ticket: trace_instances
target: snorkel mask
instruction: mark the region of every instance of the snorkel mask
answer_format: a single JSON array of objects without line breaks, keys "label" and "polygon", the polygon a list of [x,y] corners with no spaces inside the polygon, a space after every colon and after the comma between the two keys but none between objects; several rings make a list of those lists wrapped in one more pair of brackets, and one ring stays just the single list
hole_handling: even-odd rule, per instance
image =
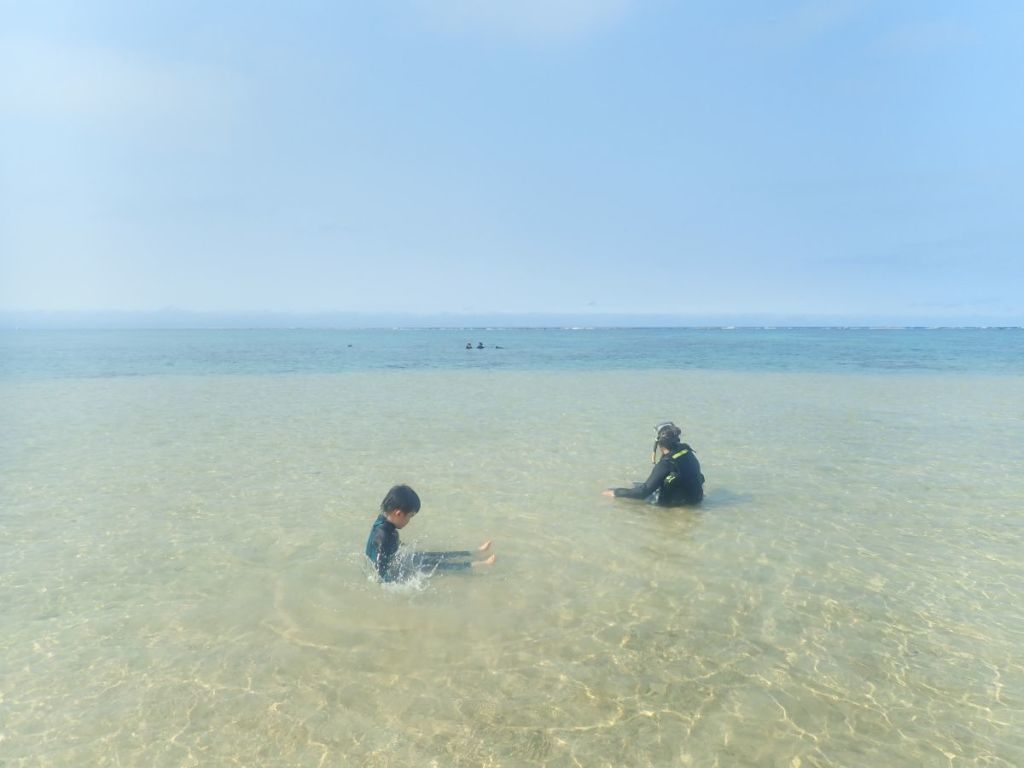
[{"label": "snorkel mask", "polygon": [[659,422],[655,427],[656,439],[652,448],[652,464],[657,463],[657,454],[660,441],[665,434],[673,434],[677,436],[681,434],[681,430],[670,420],[665,422]]}]

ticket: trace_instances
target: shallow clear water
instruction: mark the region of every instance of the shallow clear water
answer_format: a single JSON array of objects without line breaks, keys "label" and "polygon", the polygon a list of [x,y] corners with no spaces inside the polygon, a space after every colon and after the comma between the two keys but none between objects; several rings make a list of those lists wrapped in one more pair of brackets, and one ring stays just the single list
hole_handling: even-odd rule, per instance
[{"label": "shallow clear water", "polygon": [[[8,377],[0,381],[2,500],[0,523],[0,766],[144,765],[583,766],[1015,766],[1024,764],[1024,520],[1024,390],[1019,376],[970,374],[869,375],[708,371],[379,370],[337,374],[144,376],[103,378]],[[412,586],[385,587],[371,582],[361,551],[381,497],[395,481],[413,484],[425,503],[402,540],[424,548],[464,547],[493,537],[499,561],[487,573],[438,575]],[[601,497],[601,488],[644,478],[649,467],[651,426],[664,417],[681,423],[708,476],[706,503],[699,510],[666,510]]]}]

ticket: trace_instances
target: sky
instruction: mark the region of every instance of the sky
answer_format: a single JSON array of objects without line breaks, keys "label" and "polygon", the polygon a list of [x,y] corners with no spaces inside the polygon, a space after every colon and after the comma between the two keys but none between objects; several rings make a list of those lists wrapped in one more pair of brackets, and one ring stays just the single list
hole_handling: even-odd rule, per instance
[{"label": "sky", "polygon": [[0,0],[0,312],[125,311],[424,314],[582,313],[700,316],[818,316],[1024,322],[1024,3],[993,0],[776,0],[772,2],[624,0],[392,0],[387,3],[40,0],[30,3]]}]

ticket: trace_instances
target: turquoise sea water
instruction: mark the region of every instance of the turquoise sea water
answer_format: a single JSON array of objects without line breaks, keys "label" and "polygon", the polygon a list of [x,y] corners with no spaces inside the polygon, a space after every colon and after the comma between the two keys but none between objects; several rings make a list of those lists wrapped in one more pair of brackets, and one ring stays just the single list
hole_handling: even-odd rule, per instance
[{"label": "turquoise sea water", "polygon": [[690,328],[582,329],[234,330],[0,331],[0,375],[35,377],[99,377],[145,375],[271,374],[334,373],[368,370],[702,370],[824,372],[925,372],[1024,373],[1024,329],[836,329],[828,328],[750,329]]},{"label": "turquoise sea water", "polygon": [[[204,331],[23,332],[0,335],[0,765],[499,766],[1016,766],[1024,764],[1024,519],[1024,332],[1016,330]],[[498,563],[483,575],[439,575],[407,586],[383,587],[371,581],[361,552],[380,499],[395,481],[413,484],[425,504],[402,538],[420,548],[468,547],[493,537]],[[666,417],[681,423],[707,474],[707,500],[699,510],[666,510],[603,498],[600,489],[645,477],[654,423]]]}]

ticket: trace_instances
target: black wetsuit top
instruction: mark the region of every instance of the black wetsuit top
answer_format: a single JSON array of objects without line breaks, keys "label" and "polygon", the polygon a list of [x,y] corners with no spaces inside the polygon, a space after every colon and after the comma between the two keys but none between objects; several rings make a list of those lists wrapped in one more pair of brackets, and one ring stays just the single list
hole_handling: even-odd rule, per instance
[{"label": "black wetsuit top", "polygon": [[703,498],[703,489],[704,477],[701,472],[700,465],[691,447],[684,443],[662,456],[645,482],[632,488],[614,488],[615,497],[645,499],[657,492],[656,504],[667,507],[699,504]]},{"label": "black wetsuit top", "polygon": [[400,544],[398,529],[381,514],[375,520],[367,541],[365,554],[373,563],[378,576],[385,581],[396,581],[400,575],[395,558]]},{"label": "black wetsuit top", "polygon": [[452,570],[463,570],[470,567],[470,562],[462,559],[473,557],[470,551],[413,552],[407,557],[398,557],[400,538],[397,528],[382,514],[375,520],[366,544],[365,554],[372,562],[379,578],[386,582],[400,581],[417,571]]}]

